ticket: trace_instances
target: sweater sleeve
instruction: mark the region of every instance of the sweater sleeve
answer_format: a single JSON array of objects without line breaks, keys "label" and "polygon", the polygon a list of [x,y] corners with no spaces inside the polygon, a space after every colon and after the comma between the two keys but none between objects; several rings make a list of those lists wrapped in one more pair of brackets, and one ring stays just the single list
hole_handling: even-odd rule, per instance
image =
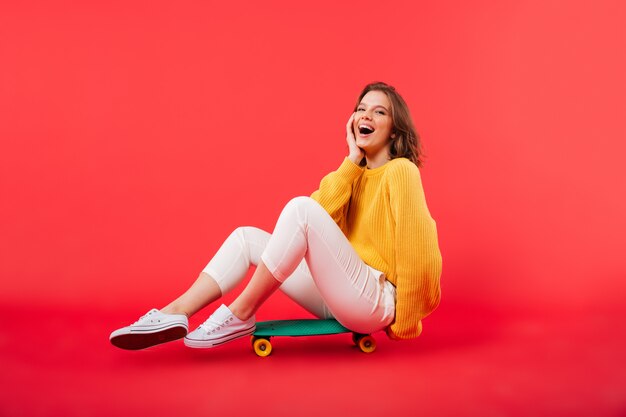
[{"label": "sweater sleeve", "polygon": [[395,225],[396,300],[395,322],[387,329],[390,337],[400,339],[410,339],[419,336],[422,330],[421,320],[429,314],[438,306],[440,299],[440,281],[442,261],[438,243],[436,224],[432,218],[427,207],[418,168],[411,162],[407,160],[395,164],[388,174],[391,211]]},{"label": "sweater sleeve", "polygon": [[356,164],[346,157],[338,169],[328,174],[321,180],[319,189],[312,193],[311,197],[315,200],[327,211],[345,234],[345,220],[352,191],[352,186],[355,180],[359,177],[363,170],[360,166]]}]

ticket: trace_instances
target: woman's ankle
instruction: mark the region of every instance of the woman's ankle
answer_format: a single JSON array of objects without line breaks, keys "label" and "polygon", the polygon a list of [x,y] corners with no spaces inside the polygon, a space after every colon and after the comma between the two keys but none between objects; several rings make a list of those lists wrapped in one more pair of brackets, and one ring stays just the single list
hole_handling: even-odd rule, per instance
[{"label": "woman's ankle", "polygon": [[231,312],[232,312],[234,316],[238,318],[239,320],[244,321],[248,320],[255,313],[250,309],[242,308],[235,303],[233,303],[228,307]]},{"label": "woman's ankle", "polygon": [[167,314],[177,314],[184,315],[189,318],[189,314],[185,311],[182,309],[175,306],[168,305],[160,310],[162,313]]}]

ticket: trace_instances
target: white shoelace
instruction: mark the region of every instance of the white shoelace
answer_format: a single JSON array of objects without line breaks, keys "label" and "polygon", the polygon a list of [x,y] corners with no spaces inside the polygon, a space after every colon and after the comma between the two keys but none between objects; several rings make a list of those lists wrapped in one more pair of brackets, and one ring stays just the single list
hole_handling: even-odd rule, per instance
[{"label": "white shoelace", "polygon": [[152,309],[147,313],[142,316],[134,323],[131,325],[136,325],[140,322],[145,318],[159,311],[156,309]]},{"label": "white shoelace", "polygon": [[202,328],[205,332],[209,333],[214,331],[215,330],[220,330],[221,327],[226,326],[226,325],[228,321],[227,319],[224,323],[220,323],[214,320],[210,317],[198,327]]}]

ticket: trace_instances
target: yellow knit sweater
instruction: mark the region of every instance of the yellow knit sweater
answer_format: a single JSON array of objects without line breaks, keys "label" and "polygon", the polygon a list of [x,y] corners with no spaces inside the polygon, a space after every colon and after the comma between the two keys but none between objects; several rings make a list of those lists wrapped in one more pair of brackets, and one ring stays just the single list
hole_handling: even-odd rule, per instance
[{"label": "yellow knit sweater", "polygon": [[345,234],[360,257],[365,263],[385,273],[388,280],[396,286],[396,302],[395,321],[387,330],[390,337],[401,339],[416,338],[422,331],[422,320],[438,306],[440,299],[440,280],[442,261],[438,243],[436,224],[430,215],[425,199],[419,169],[407,158],[396,158],[375,169],[365,169],[346,158],[339,168],[322,179],[319,189],[310,196],[328,212]]}]

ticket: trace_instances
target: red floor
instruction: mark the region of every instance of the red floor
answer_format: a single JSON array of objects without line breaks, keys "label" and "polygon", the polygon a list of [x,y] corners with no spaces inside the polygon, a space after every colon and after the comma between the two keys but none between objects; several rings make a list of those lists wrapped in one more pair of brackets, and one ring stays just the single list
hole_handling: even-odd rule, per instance
[{"label": "red floor", "polygon": [[348,335],[275,339],[273,356],[260,358],[253,354],[247,339],[213,350],[191,350],[178,342],[138,352],[116,350],[107,342],[110,331],[135,319],[136,311],[91,311],[1,304],[0,312],[5,319],[0,332],[0,354],[2,370],[0,381],[0,416],[218,416],[288,415],[305,416],[393,416],[406,415],[441,416],[626,416],[625,327],[620,317],[602,314],[585,317],[517,318],[474,313],[442,307],[427,321],[424,334],[419,340],[399,343],[386,340],[383,333],[376,335],[379,345],[375,353],[367,356],[352,347]]}]

